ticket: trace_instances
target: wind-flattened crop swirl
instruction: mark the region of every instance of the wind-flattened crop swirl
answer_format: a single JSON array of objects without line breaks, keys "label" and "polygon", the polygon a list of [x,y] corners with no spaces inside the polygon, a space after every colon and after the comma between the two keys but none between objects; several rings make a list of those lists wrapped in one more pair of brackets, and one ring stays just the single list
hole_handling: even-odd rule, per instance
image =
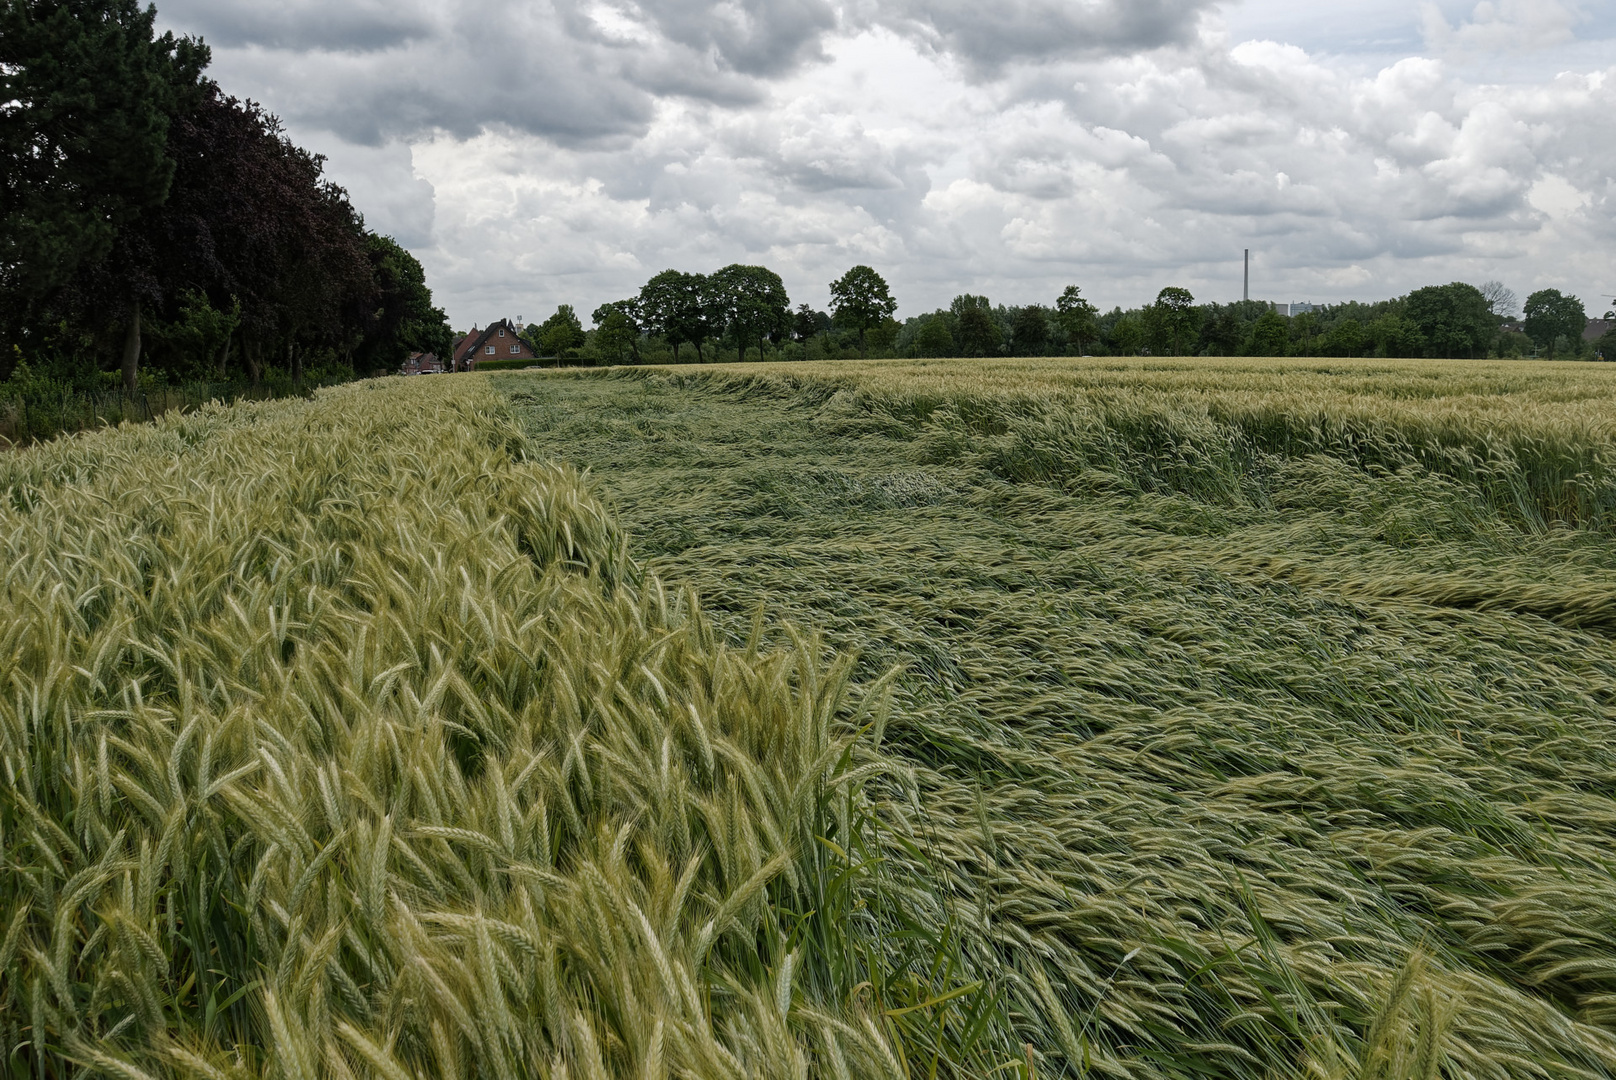
[{"label": "wind-flattened crop swirl", "polygon": [[[812,363],[511,376],[507,384],[534,434],[601,468],[657,565],[696,582],[731,630],[756,603],[775,605],[844,644],[904,665],[887,750],[913,767],[919,805],[885,804],[893,837],[914,837],[925,858],[888,848],[889,874],[928,881],[937,900],[919,908],[958,928],[963,971],[1002,997],[996,1058],[965,1074],[998,1075],[1008,1050],[1030,1043],[1039,1076],[1596,1078],[1616,1075],[1616,896],[1610,876],[1615,580],[1602,492],[1610,490],[1616,372],[1603,365],[1048,360],[1026,362]],[[897,477],[927,481],[922,499],[875,498]],[[1552,511],[1562,482],[1589,499]],[[1500,460],[1498,486],[1465,460]]]},{"label": "wind-flattened crop swirl", "polygon": [[1376,475],[1427,475],[1461,486],[1465,501],[1476,501],[1528,528],[1568,524],[1611,533],[1616,527],[1616,385],[1600,365],[1425,361],[1361,361],[1119,358],[1114,360],[926,361],[831,365],[737,365],[646,376],[700,381],[743,395],[786,395],[824,406],[848,432],[909,430],[921,440],[922,460],[966,460],[1014,482],[1051,482],[1079,490],[1116,493],[1178,492],[1220,503],[1269,500],[1285,484],[1274,480],[1275,467],[1287,460],[1324,456]]},{"label": "wind-flattened crop swirl", "polygon": [[868,974],[849,941],[890,902],[867,887],[864,780],[882,767],[854,736],[880,723],[880,691],[850,695],[847,661],[828,662],[814,639],[766,653],[719,645],[693,602],[637,575],[613,518],[572,471],[523,459],[520,438],[480,379],[353,386],[301,401],[217,409],[38,447],[0,460],[0,1024],[12,1077],[77,1075],[318,1078],[700,1076],[901,1075],[892,1020],[845,992]]}]

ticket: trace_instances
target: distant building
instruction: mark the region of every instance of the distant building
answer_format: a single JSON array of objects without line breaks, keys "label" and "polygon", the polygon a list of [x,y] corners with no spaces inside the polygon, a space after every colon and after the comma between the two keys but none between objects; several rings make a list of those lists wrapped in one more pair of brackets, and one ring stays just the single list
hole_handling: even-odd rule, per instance
[{"label": "distant building", "polygon": [[530,346],[519,337],[520,325],[508,319],[502,319],[480,331],[475,328],[456,342],[453,355],[455,371],[475,370],[478,364],[494,360],[533,360],[537,358]]},{"label": "distant building", "polygon": [[1616,319],[1588,319],[1582,336],[1584,341],[1591,341],[1602,337],[1607,333],[1616,328]]},{"label": "distant building", "polygon": [[446,369],[442,360],[434,354],[429,352],[413,352],[401,367],[401,374],[412,375],[430,373],[441,373]]},{"label": "distant building", "polygon": [[1317,306],[1310,302],[1280,303],[1269,302],[1269,306],[1272,311],[1284,316],[1290,317],[1315,311]]}]

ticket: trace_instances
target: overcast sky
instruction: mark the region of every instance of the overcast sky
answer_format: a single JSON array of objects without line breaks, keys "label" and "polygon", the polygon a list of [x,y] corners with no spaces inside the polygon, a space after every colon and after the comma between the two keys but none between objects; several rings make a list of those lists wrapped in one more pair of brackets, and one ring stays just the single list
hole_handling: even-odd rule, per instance
[{"label": "overcast sky", "polygon": [[871,264],[890,280],[904,318],[973,291],[1004,303],[1050,302],[1070,282],[1103,307],[1147,303],[1163,285],[1183,285],[1207,301],[1240,298],[1242,248],[1252,249],[1252,296],[1276,301],[1378,299],[1436,282],[1501,280],[1521,295],[1548,286],[1580,295],[1594,316],[1613,306],[1616,283],[1616,0],[1490,0],[1456,3],[1143,0],[286,0],[162,0],[161,22],[212,45],[215,79],[280,114],[296,141],[322,153],[369,223],[414,251],[457,329],[511,315],[537,322],[565,301],[587,314],[665,268],[707,272],[730,262],[762,263],[782,274],[793,301],[825,306],[829,282],[855,263]]}]

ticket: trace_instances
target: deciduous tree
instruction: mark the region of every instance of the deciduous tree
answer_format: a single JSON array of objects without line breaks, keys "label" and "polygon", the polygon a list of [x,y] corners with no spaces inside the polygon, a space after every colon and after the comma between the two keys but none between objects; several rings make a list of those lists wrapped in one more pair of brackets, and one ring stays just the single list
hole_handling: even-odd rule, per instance
[{"label": "deciduous tree", "polygon": [[1538,290],[1529,296],[1524,307],[1523,329],[1533,342],[1548,352],[1548,359],[1552,360],[1560,339],[1565,338],[1570,344],[1579,341],[1587,323],[1585,308],[1579,298],[1562,294],[1558,289]]},{"label": "deciduous tree", "polygon": [[[196,109],[176,118],[169,135],[177,172],[167,201],[132,229],[147,255],[149,271],[167,292],[204,290],[215,307],[240,301],[242,352],[249,376],[257,382],[268,355],[287,355],[295,369],[304,350],[328,348],[351,357],[364,352],[367,335],[376,349],[396,357],[399,343],[380,344],[408,319],[431,320],[431,301],[418,263],[394,243],[374,243],[344,191],[323,177],[323,159],[289,141],[277,118],[255,105],[226,96],[216,85],[206,84]],[[448,347],[441,318],[435,332],[422,324],[417,348]],[[101,274],[80,275],[92,297]]]},{"label": "deciduous tree", "polygon": [[1366,345],[1366,336],[1363,324],[1353,317],[1340,318],[1327,332],[1324,339],[1324,348],[1331,355],[1350,357],[1357,357]]},{"label": "deciduous tree", "polygon": [[571,305],[561,303],[555,313],[541,324],[536,335],[541,352],[554,356],[560,361],[585,344],[586,336],[581,323]]},{"label": "deciduous tree", "polygon": [[1382,356],[1405,358],[1421,356],[1424,348],[1424,341],[1418,326],[1411,320],[1391,310],[1376,318],[1367,328],[1367,335]]},{"label": "deciduous tree", "polygon": [[1122,316],[1112,325],[1110,333],[1110,345],[1120,355],[1136,355],[1143,344],[1145,332],[1139,318],[1131,314]]},{"label": "deciduous tree", "polygon": [[1181,355],[1183,340],[1195,332],[1199,315],[1194,306],[1194,297],[1186,288],[1168,286],[1159,291],[1155,303],[1162,327],[1169,341],[1174,355]]},{"label": "deciduous tree", "polygon": [[923,322],[914,339],[914,348],[923,357],[936,358],[953,356],[959,352],[950,323],[951,319],[948,313],[939,311],[927,316],[923,316]]},{"label": "deciduous tree", "polygon": [[1483,291],[1461,281],[1446,285],[1423,287],[1408,294],[1404,309],[1406,316],[1418,329],[1428,355],[1436,357],[1469,358],[1486,355],[1497,332],[1498,321]]},{"label": "deciduous tree", "polygon": [[897,302],[890,294],[887,282],[873,269],[864,265],[856,265],[830,285],[830,310],[837,322],[856,331],[859,341],[861,357],[867,355],[866,335],[868,330],[892,317],[897,308]]},{"label": "deciduous tree", "polygon": [[709,294],[712,310],[717,313],[720,323],[737,344],[739,358],[743,363],[747,347],[755,341],[761,358],[764,340],[772,335],[788,333],[791,326],[789,299],[780,276],[764,267],[733,264],[716,271],[709,279]]},{"label": "deciduous tree", "polygon": [[1030,356],[1042,355],[1047,345],[1049,336],[1049,322],[1047,310],[1041,305],[1034,304],[1019,308],[1012,324],[1012,344],[1017,355]]},{"label": "deciduous tree", "polygon": [[636,319],[638,305],[636,301],[626,300],[602,304],[592,314],[592,320],[596,327],[596,346],[603,356],[618,364],[629,358],[635,363],[639,362],[638,341],[641,331]]},{"label": "deciduous tree", "polygon": [[1289,348],[1290,331],[1288,320],[1276,312],[1271,310],[1261,315],[1252,326],[1247,345],[1248,354],[1256,356],[1284,356]]},{"label": "deciduous tree", "polygon": [[655,275],[642,288],[639,295],[639,322],[646,332],[661,334],[674,351],[674,360],[678,362],[680,346],[689,344],[696,350],[699,363],[704,360],[702,346],[715,332],[706,276],[669,269]]},{"label": "deciduous tree", "polygon": [[961,353],[966,356],[993,356],[1001,354],[1004,334],[994,316],[988,297],[962,293],[952,301],[950,310],[955,319],[955,326]]},{"label": "deciduous tree", "polygon": [[1245,338],[1245,329],[1240,317],[1233,305],[1220,307],[1214,315],[1209,318],[1203,328],[1207,347],[1211,355],[1231,356],[1236,354]]},{"label": "deciduous tree", "polygon": [[1304,311],[1292,317],[1290,326],[1292,339],[1297,343],[1301,356],[1313,356],[1313,344],[1318,328],[1318,317],[1313,311]]},{"label": "deciduous tree", "polygon": [[168,368],[186,378],[223,378],[227,366],[230,344],[240,325],[241,306],[237,300],[223,310],[214,307],[205,294],[192,290],[180,297],[178,316],[171,321],[149,325],[149,338],[155,339],[159,352],[165,351],[170,354]]},{"label": "deciduous tree", "polygon": [[1080,354],[1086,351],[1087,344],[1099,336],[1098,312],[1093,304],[1081,296],[1079,286],[1068,285],[1056,302],[1056,319],[1068,342],[1075,344]]},{"label": "deciduous tree", "polygon": [[1498,281],[1488,281],[1482,285],[1480,290],[1487,303],[1489,311],[1499,320],[1512,316],[1520,303],[1515,293]]},{"label": "deciduous tree", "polygon": [[[369,368],[391,366],[401,349],[448,350],[447,326],[432,304],[419,263],[391,241],[368,233],[344,191],[324,179],[322,159],[289,142],[276,118],[204,81],[167,126],[166,153],[174,167],[164,200],[122,220],[105,257],[81,260],[70,276],[33,310],[32,323],[79,325],[101,334],[105,321],[126,315],[126,379],[137,372],[141,353],[129,296],[132,288],[152,322],[167,328],[186,320],[201,296],[214,311],[239,311],[235,353],[256,382],[269,357],[284,357],[295,378],[308,351],[334,355]],[[107,344],[104,336],[61,360],[93,373]],[[153,359],[182,372],[195,365],[179,353],[176,338]],[[27,322],[7,327],[16,342],[32,333]]]},{"label": "deciduous tree", "polygon": [[376,302],[362,323],[363,337],[355,352],[355,366],[358,371],[394,370],[413,352],[430,352],[448,360],[453,348],[453,335],[444,312],[435,306],[420,262],[390,237],[371,234],[366,238],[366,248],[376,289]]},{"label": "deciduous tree", "polygon": [[0,306],[9,316],[6,337],[15,342],[27,323],[86,267],[109,262],[105,276],[117,286],[93,314],[124,325],[123,377],[126,388],[135,388],[141,349],[141,306],[154,300],[152,279],[132,263],[145,254],[139,244],[118,244],[126,229],[166,200],[176,167],[168,148],[169,126],[177,113],[192,106],[209,52],[200,42],[154,33],[155,8],[141,9],[137,0],[3,0],[0,4]]},{"label": "deciduous tree", "polygon": [[812,308],[808,303],[799,304],[792,318],[792,336],[799,344],[805,344],[816,335],[828,331],[830,323],[829,316]]}]

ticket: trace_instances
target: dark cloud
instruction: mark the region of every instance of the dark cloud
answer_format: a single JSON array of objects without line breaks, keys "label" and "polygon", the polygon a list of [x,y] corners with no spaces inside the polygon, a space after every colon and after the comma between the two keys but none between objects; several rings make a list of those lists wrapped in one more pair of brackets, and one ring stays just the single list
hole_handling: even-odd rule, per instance
[{"label": "dark cloud", "polygon": [[1010,63],[1127,54],[1195,40],[1201,15],[1215,6],[1213,0],[1002,0],[993,4],[972,0],[872,0],[860,10],[863,18],[873,24],[886,26],[960,59],[979,75],[996,76]]},{"label": "dark cloud", "polygon": [[822,56],[822,40],[838,23],[829,0],[665,0],[640,4],[585,0],[516,3],[511,0],[402,0],[296,0],[270,5],[257,0],[168,0],[161,14],[167,27],[202,36],[215,46],[216,70],[227,84],[238,74],[291,119],[331,129],[366,145],[443,129],[463,138],[488,129],[509,128],[573,145],[642,134],[659,98],[683,97],[735,108],[757,103],[769,83]]},{"label": "dark cloud", "polygon": [[[863,6],[841,8],[826,0],[490,0],[205,0],[167,0],[161,14],[167,26],[204,36],[216,49],[216,68],[226,76],[244,73],[288,116],[368,145],[442,129],[461,137],[503,127],[574,145],[643,135],[659,99],[684,98],[736,109],[758,104],[778,81],[825,59],[825,43],[831,34],[882,25],[960,59],[981,74],[1017,61],[1123,53],[1188,39],[1207,0],[1015,0],[987,6],[962,0],[863,0]],[[824,185],[867,184],[833,166],[817,170]]]},{"label": "dark cloud", "polygon": [[279,0],[273,3],[220,0],[165,0],[161,13],[165,21],[202,36],[212,45],[228,47],[255,46],[263,48],[331,52],[366,52],[394,48],[408,42],[432,37],[436,28],[431,5],[411,0],[348,0],[339,4],[326,0]]},{"label": "dark cloud", "polygon": [[[297,125],[332,130],[354,143],[373,146],[392,139],[414,139],[439,130],[466,139],[488,130],[512,129],[547,138],[563,145],[590,144],[642,135],[654,109],[650,96],[622,83],[590,79],[575,67],[553,68],[543,76],[524,77],[515,67],[510,81],[490,86],[448,78],[435,70],[371,56],[282,55],[257,53],[228,58],[229,74],[219,76],[227,88],[236,89],[243,81],[255,84],[252,95],[264,97],[284,117]],[[468,66],[477,58],[460,57]]]},{"label": "dark cloud", "polygon": [[[303,47],[285,44],[273,32],[215,52],[215,74],[226,87],[261,97],[291,122],[335,131],[353,142],[369,145],[445,131],[464,139],[490,129],[512,129],[575,145],[642,135],[654,110],[655,96],[626,76],[620,51],[602,43],[575,40],[548,5],[524,7],[497,0],[475,0],[452,6],[438,4],[435,13],[401,14],[388,33],[378,21],[371,36],[377,47],[337,48],[334,41]],[[166,13],[165,21],[186,32],[226,21],[227,0],[194,26]],[[430,25],[430,33],[406,33],[406,28]],[[245,28],[252,21],[242,17],[230,25]]]},{"label": "dark cloud", "polygon": [[633,8],[667,42],[686,48],[699,57],[713,57],[722,68],[766,80],[788,74],[804,61],[822,58],[821,38],[837,26],[837,12],[828,0],[726,0],[716,3],[705,0],[649,0]]}]

